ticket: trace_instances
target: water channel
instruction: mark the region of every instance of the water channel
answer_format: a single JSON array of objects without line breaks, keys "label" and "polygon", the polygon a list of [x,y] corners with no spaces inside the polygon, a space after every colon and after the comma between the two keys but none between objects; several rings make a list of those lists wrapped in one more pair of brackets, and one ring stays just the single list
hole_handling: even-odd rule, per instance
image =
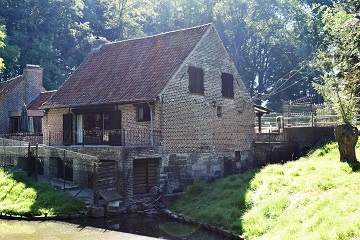
[{"label": "water channel", "polygon": [[181,223],[175,220],[170,219],[157,216],[138,215],[134,214],[128,215],[124,214],[114,218],[88,218],[67,220],[66,222],[52,221],[45,222],[31,221],[22,221],[0,220],[0,239],[17,239],[21,240],[34,239],[59,239],[63,240],[80,239],[118,239],[135,240],[156,238],[174,240],[197,240],[201,239],[212,240],[217,240],[228,239],[221,235],[206,230],[200,227]]}]

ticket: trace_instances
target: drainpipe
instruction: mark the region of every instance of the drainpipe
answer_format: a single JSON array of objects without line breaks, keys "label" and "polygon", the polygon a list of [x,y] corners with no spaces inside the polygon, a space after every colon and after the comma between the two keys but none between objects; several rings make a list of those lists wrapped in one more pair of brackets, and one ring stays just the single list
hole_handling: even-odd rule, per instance
[{"label": "drainpipe", "polygon": [[150,136],[151,146],[154,146],[154,133],[153,118],[153,108],[147,100],[146,104],[147,103],[150,109]]}]

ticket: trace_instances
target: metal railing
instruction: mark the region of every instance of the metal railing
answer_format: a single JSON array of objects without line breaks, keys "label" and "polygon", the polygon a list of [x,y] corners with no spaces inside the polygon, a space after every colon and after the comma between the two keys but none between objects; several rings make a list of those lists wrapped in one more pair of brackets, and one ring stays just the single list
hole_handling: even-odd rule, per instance
[{"label": "metal railing", "polygon": [[159,130],[149,131],[151,130],[137,129],[121,129],[116,130],[98,130],[78,131],[74,131],[65,134],[68,135],[64,137],[64,132],[61,131],[57,132],[51,131],[44,133],[44,144],[51,146],[55,146],[68,145],[108,145],[131,146],[149,146],[153,145],[156,146],[161,145],[161,131]]},{"label": "metal railing", "polygon": [[77,145],[105,145],[128,146],[157,146],[161,145],[161,131],[159,130],[131,129],[119,129],[117,130],[99,130],[75,131],[67,132],[64,137],[64,132],[60,131],[49,131],[39,134],[24,134],[20,133],[10,134],[0,134],[0,137],[10,139],[29,142],[32,144],[44,144],[50,146]]}]

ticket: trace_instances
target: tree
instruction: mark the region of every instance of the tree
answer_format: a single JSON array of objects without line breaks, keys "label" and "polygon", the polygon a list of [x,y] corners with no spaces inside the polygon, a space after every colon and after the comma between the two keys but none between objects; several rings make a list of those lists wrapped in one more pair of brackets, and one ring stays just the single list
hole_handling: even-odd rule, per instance
[{"label": "tree", "polygon": [[154,0],[84,0],[85,5],[84,14],[84,21],[89,22],[93,35],[106,38],[111,41],[121,40],[145,36],[151,32],[145,32],[144,30],[156,20],[156,14],[153,10],[155,6]]},{"label": "tree", "polygon": [[[3,31],[1,30],[5,27],[2,27],[4,26],[0,27],[0,50],[2,47],[3,49],[5,45],[3,41],[5,39],[5,35]],[[1,56],[0,54],[0,73],[5,66],[3,60],[3,58]]]},{"label": "tree", "polygon": [[[313,42],[301,41],[311,34],[307,27],[311,17],[309,7],[299,1],[259,0],[254,1],[246,0],[228,0],[218,2],[215,7],[214,11],[218,28],[225,45],[250,93],[259,105],[266,100],[270,100],[274,103],[272,107],[276,105],[277,109],[281,106],[281,97],[286,100],[286,98],[301,97],[307,94],[307,88],[312,83],[298,71],[295,75],[292,71],[294,69],[309,56],[312,48],[307,45]],[[297,83],[295,90],[291,91],[288,89]]]},{"label": "tree", "polygon": [[27,64],[38,64],[44,67],[44,86],[48,89],[56,89],[82,61],[89,50],[88,37],[90,32],[87,23],[82,21],[82,11],[84,7],[82,0],[28,0],[8,1],[0,1],[0,24],[6,25],[6,46],[2,52],[6,68],[0,76],[1,79],[7,79],[21,74],[21,70]]},{"label": "tree", "polygon": [[327,7],[323,16],[324,27],[322,32],[325,40],[324,47],[319,51],[317,65],[322,71],[323,75],[319,82],[315,82],[314,86],[324,97],[326,101],[332,103],[335,111],[337,112],[340,118],[341,125],[335,127],[335,137],[339,147],[341,161],[353,162],[357,162],[355,151],[355,146],[358,140],[358,130],[356,127],[356,115],[359,111],[357,98],[360,93],[360,21],[354,18],[354,13],[347,13],[341,5],[337,5],[333,8]]}]

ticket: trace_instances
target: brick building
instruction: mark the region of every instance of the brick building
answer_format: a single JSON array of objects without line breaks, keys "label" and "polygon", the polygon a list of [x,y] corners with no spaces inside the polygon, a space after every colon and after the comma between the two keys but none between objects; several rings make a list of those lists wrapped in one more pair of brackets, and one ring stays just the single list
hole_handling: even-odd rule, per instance
[{"label": "brick building", "polygon": [[[0,133],[11,133],[18,132],[20,123],[21,110],[24,104],[28,105],[38,97],[40,93],[45,91],[45,88],[43,86],[43,70],[40,66],[36,65],[26,65],[22,75],[19,76],[4,82],[0,82]],[[32,122],[37,120],[38,117],[42,118],[43,111],[29,111],[28,115]],[[40,130],[43,127],[39,127]]]},{"label": "brick building", "polygon": [[101,161],[114,164],[118,177],[115,189],[129,199],[135,194],[147,194],[153,186],[159,186],[168,193],[182,190],[186,186],[198,178],[212,178],[235,172],[252,164],[253,155],[254,129],[254,110],[252,101],[233,63],[225,49],[217,32],[212,24],[200,26],[148,37],[104,44],[93,50],[73,74],[53,96],[41,107],[45,110],[44,123],[44,144],[55,145],[79,152],[98,156]]}]

